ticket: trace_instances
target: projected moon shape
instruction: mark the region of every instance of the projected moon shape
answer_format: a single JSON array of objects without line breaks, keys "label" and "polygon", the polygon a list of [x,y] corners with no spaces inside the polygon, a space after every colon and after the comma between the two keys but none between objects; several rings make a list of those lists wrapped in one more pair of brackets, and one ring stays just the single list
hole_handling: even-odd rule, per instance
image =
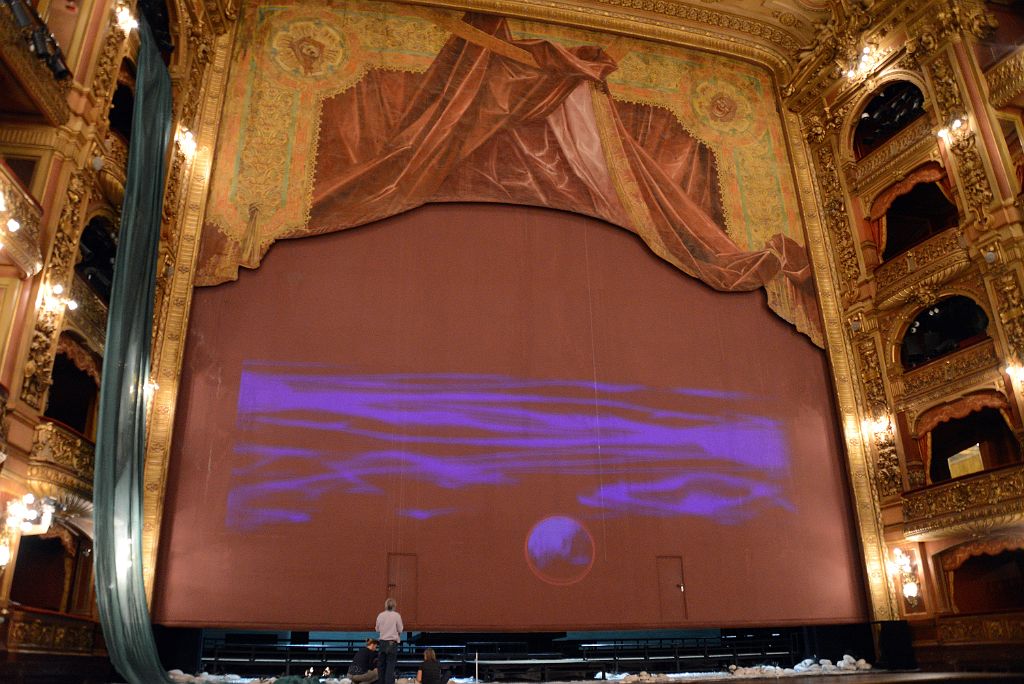
[{"label": "projected moon shape", "polygon": [[571,517],[561,516],[553,516],[541,520],[533,526],[526,540],[526,559],[530,568],[538,578],[551,584],[564,586],[573,584],[583,579],[589,572],[593,564],[595,551],[593,540],[588,530],[579,522]]}]

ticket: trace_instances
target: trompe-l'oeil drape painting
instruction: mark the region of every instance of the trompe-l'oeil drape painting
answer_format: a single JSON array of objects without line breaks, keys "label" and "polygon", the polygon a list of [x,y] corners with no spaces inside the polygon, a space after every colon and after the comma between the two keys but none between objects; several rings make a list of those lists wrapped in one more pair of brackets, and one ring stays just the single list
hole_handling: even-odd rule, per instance
[{"label": "trompe-l'oeil drape painting", "polygon": [[717,290],[738,291],[766,288],[772,309],[820,344],[821,332],[786,147],[768,72],[743,62],[701,52],[597,33],[479,14],[442,11],[388,3],[352,2],[333,6],[280,2],[268,7],[246,4],[234,53],[203,238],[197,284],[210,285],[237,278],[238,267],[256,268],[274,241],[360,226],[430,202],[498,202],[542,206],[591,215],[636,233],[658,256]]}]

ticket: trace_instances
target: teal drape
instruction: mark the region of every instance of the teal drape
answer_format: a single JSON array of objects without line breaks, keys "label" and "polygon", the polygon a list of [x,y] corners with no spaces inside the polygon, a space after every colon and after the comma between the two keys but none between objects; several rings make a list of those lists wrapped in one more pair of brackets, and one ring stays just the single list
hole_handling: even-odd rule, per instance
[{"label": "teal drape", "polygon": [[170,77],[144,20],[140,19],[140,41],[131,139],[119,243],[112,286],[101,387],[94,476],[95,572],[98,607],[107,648],[114,665],[130,684],[158,684],[171,681],[159,661],[151,627],[142,574],[141,545],[146,406],[145,384],[149,375],[153,306],[166,157],[171,127],[172,113]]}]

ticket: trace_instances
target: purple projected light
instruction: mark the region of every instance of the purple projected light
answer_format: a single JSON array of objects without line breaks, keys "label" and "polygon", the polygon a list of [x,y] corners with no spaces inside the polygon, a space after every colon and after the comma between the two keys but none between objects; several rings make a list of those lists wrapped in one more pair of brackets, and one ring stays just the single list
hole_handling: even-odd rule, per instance
[{"label": "purple projected light", "polygon": [[[250,530],[264,525],[301,523],[311,519],[322,496],[380,496],[394,477],[449,491],[478,487],[514,487],[531,475],[563,479],[566,490],[575,492],[582,515],[699,516],[729,525],[750,518],[766,507],[791,508],[782,491],[789,466],[780,422],[756,413],[769,403],[736,393],[566,380],[533,380],[480,374],[354,374],[325,365],[246,362],[243,367],[239,391],[236,456],[227,514],[229,527]],[[458,514],[458,498],[448,495],[440,505],[400,510],[399,514],[421,520]],[[579,477],[600,474],[599,484]]]},{"label": "purple projected light", "polygon": [[539,578],[551,584],[564,586],[576,583],[587,575],[594,562],[595,548],[593,538],[587,530],[579,521],[567,516],[552,516],[539,521],[531,530],[526,541],[526,559],[531,571]]}]

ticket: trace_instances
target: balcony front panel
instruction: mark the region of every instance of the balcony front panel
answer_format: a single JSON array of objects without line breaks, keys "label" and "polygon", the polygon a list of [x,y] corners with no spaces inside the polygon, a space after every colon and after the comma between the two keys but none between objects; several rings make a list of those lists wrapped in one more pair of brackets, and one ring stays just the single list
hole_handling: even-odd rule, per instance
[{"label": "balcony front panel", "polygon": [[984,534],[1024,523],[1024,465],[1018,464],[986,472],[979,473],[904,494],[902,500],[904,520],[903,532],[905,538],[920,541],[962,534]]}]

